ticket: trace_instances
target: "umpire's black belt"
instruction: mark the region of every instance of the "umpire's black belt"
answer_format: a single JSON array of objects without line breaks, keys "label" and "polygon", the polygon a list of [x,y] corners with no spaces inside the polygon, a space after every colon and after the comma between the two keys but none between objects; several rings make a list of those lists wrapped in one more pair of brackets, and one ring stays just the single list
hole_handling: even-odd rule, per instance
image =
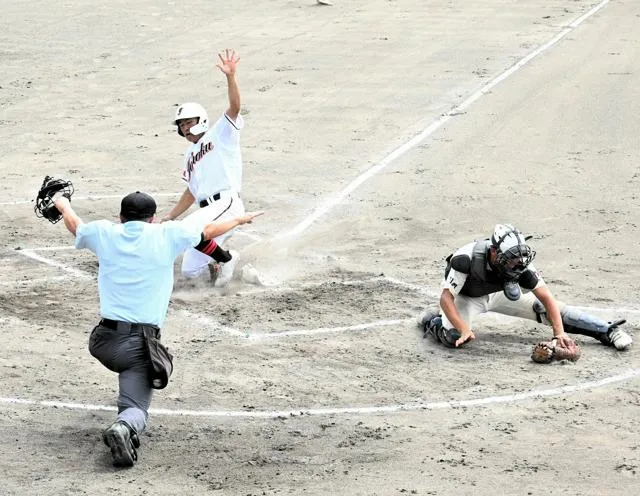
[{"label": "umpire's black belt", "polygon": [[144,334],[144,329],[145,327],[154,329],[156,332],[156,336],[160,330],[158,326],[152,324],[140,323],[132,323],[103,318],[100,322],[100,325],[107,328],[123,332],[140,334]]}]

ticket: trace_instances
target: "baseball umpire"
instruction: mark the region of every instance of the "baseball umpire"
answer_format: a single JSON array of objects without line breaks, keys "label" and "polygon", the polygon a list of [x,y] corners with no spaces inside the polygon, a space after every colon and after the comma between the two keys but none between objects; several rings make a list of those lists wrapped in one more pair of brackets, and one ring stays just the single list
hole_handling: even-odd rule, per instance
[{"label": "baseball umpire", "polygon": [[[424,334],[449,347],[457,348],[474,339],[473,319],[478,315],[489,311],[532,320],[552,326],[553,336],[551,350],[556,346],[571,350],[575,359],[579,356],[579,350],[567,333],[589,336],[619,350],[625,350],[632,344],[632,337],[618,327],[626,321],[605,322],[576,308],[557,301],[532,263],[535,254],[520,231],[508,224],[497,224],[490,238],[466,244],[448,257],[438,310],[426,309],[418,318],[418,323]],[[537,355],[531,356],[538,362]]]},{"label": "baseball umpire", "polygon": [[146,427],[153,389],[161,389],[166,386],[173,369],[172,356],[160,341],[160,331],[166,316],[173,285],[173,266],[176,259],[186,248],[195,247],[204,250],[213,250],[211,243],[214,238],[240,225],[250,222],[262,212],[251,213],[222,222],[208,224],[198,229],[182,222],[155,223],[156,203],[152,197],[139,191],[129,194],[121,200],[120,224],[105,220],[84,223],[69,205],[74,188],[69,181],[46,177],[36,199],[35,213],[55,224],[62,218],[66,227],[76,238],[75,246],[79,249],[87,248],[95,253],[99,261],[98,286],[101,319],[90,335],[89,352],[111,371],[118,373],[119,388],[117,421],[103,432],[103,440],[111,450],[114,465],[129,467],[137,460],[137,450],[140,446],[140,435]]}]

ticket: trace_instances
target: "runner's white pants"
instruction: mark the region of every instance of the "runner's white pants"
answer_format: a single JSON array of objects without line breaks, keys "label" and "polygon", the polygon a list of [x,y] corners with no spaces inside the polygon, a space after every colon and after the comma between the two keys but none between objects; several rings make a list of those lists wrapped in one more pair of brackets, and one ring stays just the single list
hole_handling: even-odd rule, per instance
[{"label": "runner's white pants", "polygon": [[[244,205],[241,199],[236,192],[228,191],[221,191],[219,200],[211,202],[208,206],[198,209],[186,217],[183,222],[192,224],[201,229],[206,225],[213,222],[229,220],[244,215],[245,211]],[[208,264],[213,260],[209,256],[190,247],[184,254],[182,262],[181,271],[182,275],[188,278],[193,278],[198,276],[203,272],[208,269]],[[215,238],[215,240],[220,246],[232,236],[235,230],[235,228]]]}]

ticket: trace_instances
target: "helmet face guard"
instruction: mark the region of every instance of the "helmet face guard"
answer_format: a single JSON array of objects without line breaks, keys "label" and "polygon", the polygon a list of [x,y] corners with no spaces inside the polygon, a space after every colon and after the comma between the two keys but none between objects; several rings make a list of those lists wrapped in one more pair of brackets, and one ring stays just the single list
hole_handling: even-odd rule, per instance
[{"label": "helmet face guard", "polygon": [[518,279],[535,257],[535,252],[526,243],[524,236],[514,227],[510,225],[497,225],[495,229],[491,240],[492,244],[496,251],[496,257],[493,265],[497,270],[505,279],[510,280]]}]

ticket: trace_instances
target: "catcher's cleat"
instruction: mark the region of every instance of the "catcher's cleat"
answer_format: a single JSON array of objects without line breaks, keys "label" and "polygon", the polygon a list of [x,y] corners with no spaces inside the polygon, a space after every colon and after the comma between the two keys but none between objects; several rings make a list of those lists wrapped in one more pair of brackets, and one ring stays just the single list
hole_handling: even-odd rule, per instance
[{"label": "catcher's cleat", "polygon": [[230,282],[233,277],[234,270],[239,260],[240,256],[238,252],[234,250],[230,250],[229,252],[232,258],[228,261],[222,264],[220,271],[214,284],[215,287],[224,287]]},{"label": "catcher's cleat", "polygon": [[139,439],[136,433],[130,429],[128,425],[121,421],[117,421],[103,432],[103,441],[111,450],[113,461],[113,465],[119,467],[132,467],[137,459],[137,453],[136,448],[140,446]]},{"label": "catcher's cleat", "polygon": [[426,334],[427,328],[431,322],[434,318],[439,316],[439,311],[427,308],[417,317],[417,324],[420,329]]},{"label": "catcher's cleat", "polygon": [[612,323],[607,331],[606,336],[600,339],[602,343],[614,347],[618,350],[621,351],[628,349],[631,345],[633,340],[629,334],[619,328],[620,325],[624,324],[626,320],[622,319]]},{"label": "catcher's cleat", "polygon": [[632,342],[631,336],[624,331],[620,329],[614,329],[608,333],[609,340],[614,347],[618,350],[622,351],[627,349],[631,346]]},{"label": "catcher's cleat", "polygon": [[447,329],[442,325],[442,318],[440,314],[433,313],[431,314],[425,314],[424,318],[425,322],[422,328],[423,332],[423,338],[431,337],[436,341],[450,348],[454,348],[456,342],[461,336],[460,332],[455,328]]}]

